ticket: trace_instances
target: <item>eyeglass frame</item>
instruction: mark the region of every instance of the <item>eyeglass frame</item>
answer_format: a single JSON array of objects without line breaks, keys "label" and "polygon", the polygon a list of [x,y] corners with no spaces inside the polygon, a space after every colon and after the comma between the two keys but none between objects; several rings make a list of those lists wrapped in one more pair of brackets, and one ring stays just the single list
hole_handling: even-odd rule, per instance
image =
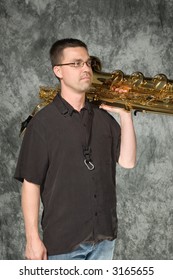
[{"label": "eyeglass frame", "polygon": [[56,66],[70,66],[76,68],[82,68],[85,64],[89,67],[91,68],[92,66],[92,59],[88,59],[86,62],[79,60],[78,60],[74,62],[61,64],[57,64]]}]

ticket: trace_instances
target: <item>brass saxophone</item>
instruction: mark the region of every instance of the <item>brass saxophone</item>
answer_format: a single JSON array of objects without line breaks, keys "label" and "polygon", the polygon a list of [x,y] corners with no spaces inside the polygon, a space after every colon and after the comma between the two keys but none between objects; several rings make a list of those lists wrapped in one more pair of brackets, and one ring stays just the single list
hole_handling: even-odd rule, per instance
[{"label": "brass saxophone", "polygon": [[[127,110],[135,110],[145,112],[151,112],[169,114],[173,114],[173,80],[168,80],[165,74],[158,74],[152,78],[150,77],[146,77],[140,72],[136,72],[130,75],[125,75],[121,70],[117,70],[112,73],[105,73],[101,71],[101,62],[97,57],[93,57],[93,66],[94,78],[92,86],[90,90],[87,94],[88,99],[92,102],[104,103],[115,106],[124,108]],[[126,90],[125,92],[121,92],[116,89],[121,89],[121,88]]]},{"label": "brass saxophone", "polygon": [[[147,112],[169,114],[173,114],[173,80],[168,79],[166,75],[162,74],[158,74],[152,78],[153,77],[146,77],[140,72],[136,72],[130,75],[124,74],[121,70],[117,70],[111,73],[102,72],[102,65],[100,59],[94,56],[91,56],[92,62],[93,77],[93,81],[90,89],[86,92],[86,96],[89,101],[96,104],[100,105],[102,103],[123,108],[127,110],[135,110],[135,114],[138,112]],[[40,87],[39,96],[42,101],[35,107],[32,113],[21,125],[21,129],[20,134],[22,134],[31,118],[41,109],[50,103],[54,98],[57,93],[61,91],[59,86],[55,88],[51,87]]]}]

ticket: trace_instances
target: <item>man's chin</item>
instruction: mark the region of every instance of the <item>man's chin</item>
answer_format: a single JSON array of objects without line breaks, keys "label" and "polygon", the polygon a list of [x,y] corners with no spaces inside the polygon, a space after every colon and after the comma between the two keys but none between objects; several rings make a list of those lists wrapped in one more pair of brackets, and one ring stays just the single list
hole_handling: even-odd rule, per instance
[{"label": "man's chin", "polygon": [[91,83],[89,82],[82,85],[84,86],[81,87],[84,92],[88,91],[90,89],[91,85]]}]

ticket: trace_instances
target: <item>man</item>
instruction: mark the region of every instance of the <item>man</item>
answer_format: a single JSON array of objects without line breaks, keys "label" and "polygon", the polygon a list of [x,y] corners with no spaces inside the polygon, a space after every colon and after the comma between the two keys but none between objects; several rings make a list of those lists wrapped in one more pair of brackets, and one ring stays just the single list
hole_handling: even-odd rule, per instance
[{"label": "man", "polygon": [[[93,72],[92,74],[91,61],[87,47],[82,41],[75,39],[63,39],[54,43],[50,51],[50,55],[54,74],[59,79],[61,86],[61,93],[56,96],[53,102],[36,114],[27,127],[21,149],[15,174],[15,178],[23,182],[22,189],[22,207],[24,216],[26,235],[26,249],[25,254],[27,259],[83,259],[87,260],[98,259],[112,259],[115,242],[117,235],[116,194],[115,172],[117,163],[126,168],[134,168],[136,159],[136,145],[135,134],[131,114],[122,109],[103,105],[99,108],[86,101],[85,92],[91,87]],[[42,226],[43,230],[43,242],[39,236],[38,227],[40,196],[43,204]],[[120,114],[121,128],[114,118],[104,110]]]}]

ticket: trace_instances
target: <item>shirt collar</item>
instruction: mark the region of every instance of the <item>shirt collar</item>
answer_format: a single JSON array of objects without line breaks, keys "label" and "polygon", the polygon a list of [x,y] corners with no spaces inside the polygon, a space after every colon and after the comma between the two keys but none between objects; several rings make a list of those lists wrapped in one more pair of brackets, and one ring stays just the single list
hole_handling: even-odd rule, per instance
[{"label": "shirt collar", "polygon": [[[65,117],[68,113],[71,116],[75,110],[61,95],[59,92],[55,97],[53,101],[55,105],[62,115],[63,114]],[[81,109],[86,109],[90,114],[92,111],[92,107],[89,101],[87,99],[85,102],[85,106]]]}]

